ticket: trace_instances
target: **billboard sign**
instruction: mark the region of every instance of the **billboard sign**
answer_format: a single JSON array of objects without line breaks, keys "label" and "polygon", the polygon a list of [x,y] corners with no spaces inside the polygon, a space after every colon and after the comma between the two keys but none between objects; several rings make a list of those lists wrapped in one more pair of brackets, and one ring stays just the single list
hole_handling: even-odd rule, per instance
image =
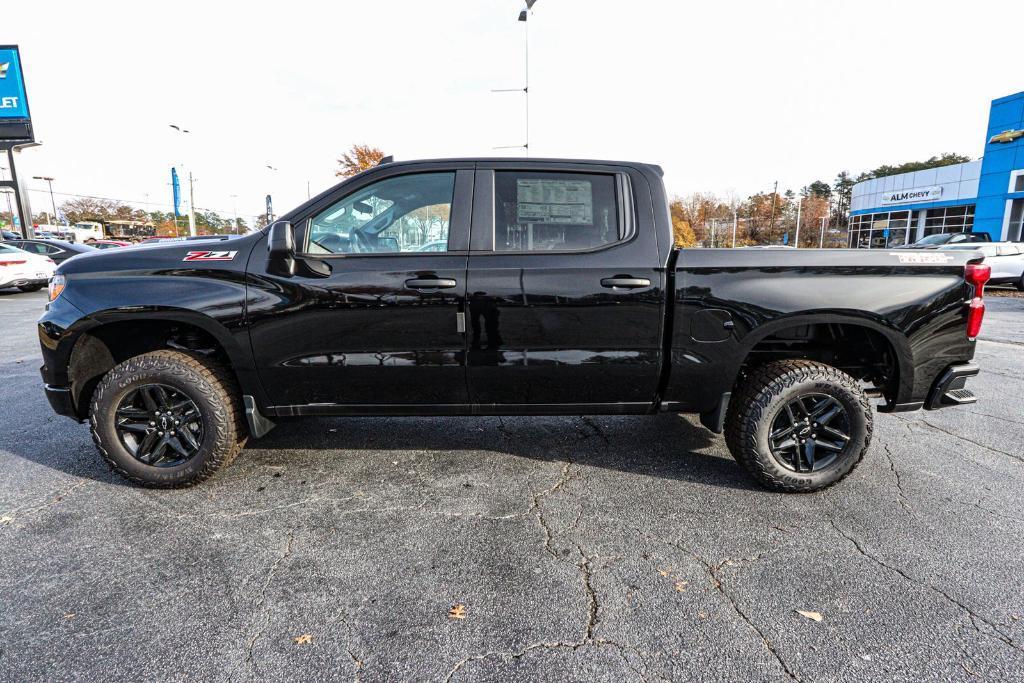
[{"label": "billboard sign", "polygon": [[29,119],[29,113],[19,55],[17,47],[5,47],[0,49],[0,119]]},{"label": "billboard sign", "polygon": [[909,190],[889,192],[884,193],[881,197],[880,206],[896,204],[924,202],[936,201],[942,198],[943,190],[943,186],[934,186]]},{"label": "billboard sign", "polygon": [[31,119],[19,50],[17,46],[0,45],[0,139],[33,140],[30,119]]}]

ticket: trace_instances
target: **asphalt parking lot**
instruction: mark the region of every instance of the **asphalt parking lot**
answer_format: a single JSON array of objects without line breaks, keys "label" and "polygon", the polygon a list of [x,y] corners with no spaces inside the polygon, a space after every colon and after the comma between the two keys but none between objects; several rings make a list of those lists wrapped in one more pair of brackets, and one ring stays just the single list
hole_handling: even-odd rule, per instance
[{"label": "asphalt parking lot", "polygon": [[874,446],[850,479],[823,493],[800,496],[771,494],[748,482],[717,436],[676,415],[641,418],[344,418],[285,423],[246,449],[234,465],[203,486],[187,491],[149,491],[125,485],[97,456],[86,427],[53,415],[42,394],[34,322],[45,302],[45,292],[0,296],[0,680],[452,680],[798,680],[1021,680],[1024,667],[1024,299],[986,299],[989,308],[977,356],[984,370],[972,386],[981,401],[965,409],[877,416]]}]

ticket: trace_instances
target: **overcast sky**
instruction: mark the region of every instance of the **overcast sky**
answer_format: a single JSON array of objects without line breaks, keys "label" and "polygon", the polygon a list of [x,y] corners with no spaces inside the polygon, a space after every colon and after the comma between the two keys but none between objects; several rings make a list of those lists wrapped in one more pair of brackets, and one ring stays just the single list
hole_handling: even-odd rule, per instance
[{"label": "overcast sky", "polygon": [[[7,2],[0,28],[0,44],[20,43],[37,136],[45,145],[22,154],[25,173],[56,176],[56,191],[152,202],[152,208],[170,209],[169,167],[183,164],[196,174],[196,205],[246,217],[262,211],[263,196],[272,191],[278,214],[306,199],[307,180],[314,194],[333,184],[337,157],[353,143],[375,144],[398,159],[522,153],[491,149],[524,140],[522,96],[489,90],[522,86],[524,25],[515,20],[524,0],[342,0],[334,3],[104,2]],[[532,155],[638,160],[662,164],[670,191],[750,194],[772,188],[797,188],[817,179],[947,152],[981,155],[989,100],[1024,89],[1019,2],[922,0],[778,1],[539,0],[530,19]],[[46,195],[32,193],[36,212],[49,207]],[[173,132],[171,122],[193,131],[188,137]]]}]

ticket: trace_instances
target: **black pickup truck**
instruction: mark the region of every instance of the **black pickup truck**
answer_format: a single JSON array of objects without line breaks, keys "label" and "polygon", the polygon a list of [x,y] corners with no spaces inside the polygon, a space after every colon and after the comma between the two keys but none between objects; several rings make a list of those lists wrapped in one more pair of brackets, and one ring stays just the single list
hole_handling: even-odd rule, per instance
[{"label": "black pickup truck", "polygon": [[984,309],[982,294],[989,270],[978,253],[959,251],[736,249],[676,249],[660,168],[640,163],[551,160],[468,159],[386,163],[340,183],[259,232],[237,237],[110,250],[73,258],[60,266],[50,285],[50,302],[39,323],[46,394],[56,412],[90,423],[95,443],[115,471],[140,484],[165,487],[196,485],[235,458],[248,437],[261,437],[281,417],[325,415],[514,415],[695,413],[712,432],[722,433],[733,456],[762,484],[780,491],[814,491],[839,481],[860,462],[872,435],[872,401],[881,412],[933,409],[975,401],[965,382],[979,370],[971,361]]}]

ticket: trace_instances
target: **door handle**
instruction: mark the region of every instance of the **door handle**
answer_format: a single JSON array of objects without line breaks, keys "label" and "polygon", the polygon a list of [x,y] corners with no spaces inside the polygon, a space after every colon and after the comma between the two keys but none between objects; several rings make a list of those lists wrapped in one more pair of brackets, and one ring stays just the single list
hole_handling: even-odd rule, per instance
[{"label": "door handle", "polygon": [[447,289],[456,287],[457,284],[455,279],[443,278],[413,278],[405,281],[406,287],[410,289],[418,289],[422,290],[429,289]]},{"label": "door handle", "polygon": [[601,286],[609,288],[640,288],[649,287],[651,284],[650,280],[645,278],[636,278],[624,276],[619,277],[605,278],[601,280]]}]

